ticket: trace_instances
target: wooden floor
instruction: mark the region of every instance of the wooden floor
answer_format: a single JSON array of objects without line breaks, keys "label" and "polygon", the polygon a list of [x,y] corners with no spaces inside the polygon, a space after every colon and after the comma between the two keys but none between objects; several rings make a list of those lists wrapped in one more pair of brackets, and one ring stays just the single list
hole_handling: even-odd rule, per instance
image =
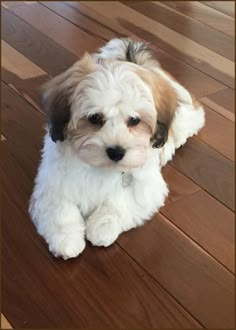
[{"label": "wooden floor", "polygon": [[[3,187],[2,253],[3,257],[2,300],[2,312],[13,328],[151,328],[234,328],[235,221],[234,216],[234,120],[234,3],[230,1],[178,1],[144,2],[133,1],[119,2],[26,2],[2,1],[2,132],[1,139],[2,151],[1,172]],[[191,139],[177,153],[173,161],[164,168],[163,172],[171,191],[164,208],[143,227],[123,234],[114,245],[108,248],[95,248],[88,244],[84,253],[78,258],[67,261],[57,260],[49,254],[46,244],[36,233],[27,213],[28,202],[39,161],[44,131],[45,116],[40,107],[38,89],[41,84],[66,69],[86,51],[92,52],[110,39],[118,36],[132,36],[149,42],[161,64],[186,87],[206,106],[206,125],[199,135]]]}]

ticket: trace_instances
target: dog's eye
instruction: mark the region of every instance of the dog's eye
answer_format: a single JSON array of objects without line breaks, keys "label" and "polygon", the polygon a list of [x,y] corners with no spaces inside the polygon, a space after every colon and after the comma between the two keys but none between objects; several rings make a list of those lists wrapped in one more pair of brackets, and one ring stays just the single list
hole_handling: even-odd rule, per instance
[{"label": "dog's eye", "polygon": [[97,113],[94,114],[90,116],[89,116],[88,120],[93,124],[96,125],[100,125],[101,127],[104,123],[104,120],[102,115]]},{"label": "dog's eye", "polygon": [[127,125],[130,126],[135,126],[139,124],[140,122],[140,118],[136,117],[130,117],[128,120],[128,121]]}]

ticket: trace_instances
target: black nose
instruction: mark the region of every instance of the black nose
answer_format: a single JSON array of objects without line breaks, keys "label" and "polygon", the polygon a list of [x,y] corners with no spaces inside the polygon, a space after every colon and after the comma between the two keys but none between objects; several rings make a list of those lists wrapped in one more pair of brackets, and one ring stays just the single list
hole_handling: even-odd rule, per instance
[{"label": "black nose", "polygon": [[125,153],[125,149],[123,149],[123,148],[119,146],[114,146],[116,147],[110,147],[106,149],[106,152],[109,158],[114,161],[117,162],[119,161],[124,157]]}]

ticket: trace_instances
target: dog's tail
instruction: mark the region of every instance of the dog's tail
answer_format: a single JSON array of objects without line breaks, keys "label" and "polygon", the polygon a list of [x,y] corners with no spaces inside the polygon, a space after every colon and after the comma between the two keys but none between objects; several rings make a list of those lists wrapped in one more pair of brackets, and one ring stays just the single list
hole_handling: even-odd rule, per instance
[{"label": "dog's tail", "polygon": [[147,67],[160,66],[159,62],[155,58],[151,49],[149,48],[147,43],[135,41],[131,39],[127,38],[120,39],[116,38],[108,42],[105,46],[100,49],[100,53],[95,55],[101,58],[112,59],[123,61],[131,62],[141,66]]}]

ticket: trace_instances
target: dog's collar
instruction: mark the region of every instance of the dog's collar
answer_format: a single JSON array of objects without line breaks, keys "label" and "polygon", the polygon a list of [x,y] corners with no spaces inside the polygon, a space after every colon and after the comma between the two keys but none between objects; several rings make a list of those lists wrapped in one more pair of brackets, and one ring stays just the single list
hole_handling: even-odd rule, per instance
[{"label": "dog's collar", "polygon": [[130,186],[133,180],[133,175],[129,172],[122,172],[121,184],[124,188],[129,186],[129,184]]}]

